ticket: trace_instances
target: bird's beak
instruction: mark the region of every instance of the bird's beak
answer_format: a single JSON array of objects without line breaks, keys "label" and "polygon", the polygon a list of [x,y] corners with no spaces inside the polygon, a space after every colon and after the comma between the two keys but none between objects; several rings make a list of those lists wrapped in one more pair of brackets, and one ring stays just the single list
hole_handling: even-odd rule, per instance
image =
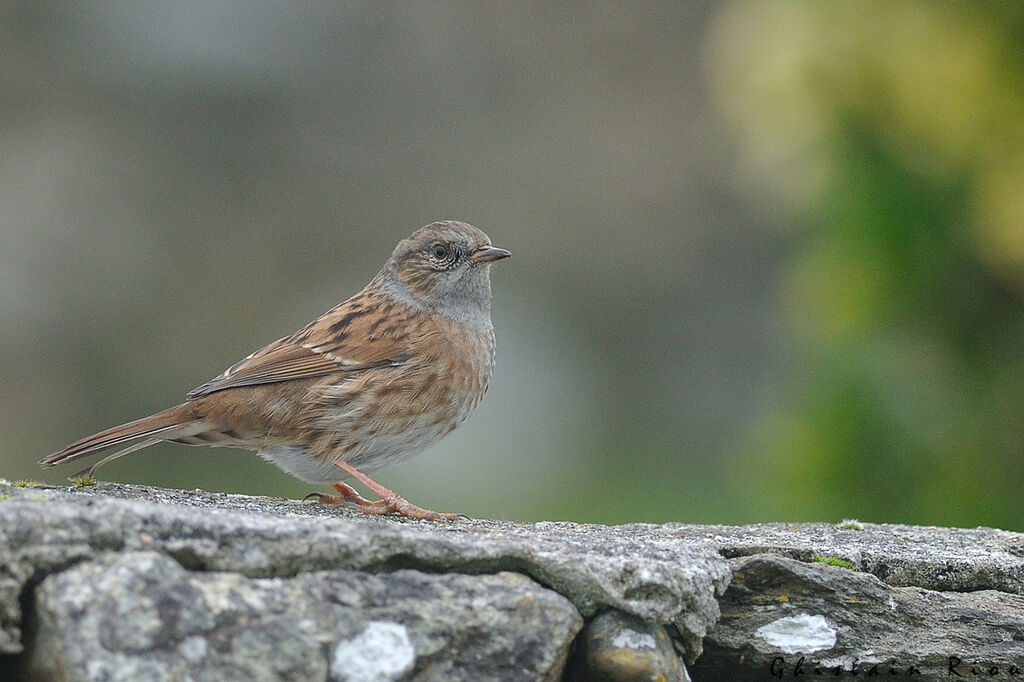
[{"label": "bird's beak", "polygon": [[479,248],[470,255],[470,260],[476,263],[490,263],[511,256],[511,252],[505,249],[490,245],[486,245]]}]

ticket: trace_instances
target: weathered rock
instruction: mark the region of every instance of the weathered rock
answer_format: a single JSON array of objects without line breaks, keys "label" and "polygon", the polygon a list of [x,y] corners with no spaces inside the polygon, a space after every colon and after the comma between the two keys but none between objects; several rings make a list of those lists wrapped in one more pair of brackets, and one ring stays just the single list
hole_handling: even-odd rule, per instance
[{"label": "weathered rock", "polygon": [[640,620],[633,616],[614,611],[605,611],[589,622],[578,640],[578,648],[570,674],[572,679],[594,682],[627,682],[635,680],[656,680],[662,682],[688,682],[689,678],[684,663],[674,648],[671,639],[663,626]]},{"label": "weathered rock", "polygon": [[[768,524],[738,527],[675,524],[608,527],[568,523],[434,522],[365,517],[344,507],[328,508],[284,500],[105,484],[92,488],[17,488],[0,483],[0,680],[47,676],[71,679],[227,679],[293,678],[470,679],[553,679],[562,674],[565,646],[582,619],[589,621],[570,649],[568,668],[579,677],[673,676],[668,638],[688,664],[694,679],[759,679],[850,672],[911,673],[918,679],[948,678],[950,659],[960,659],[960,675],[1024,677],[1024,535],[982,528],[970,530],[865,524]],[[816,557],[849,562],[855,571],[814,564]],[[630,668],[648,653],[649,635],[656,643],[656,657]]]},{"label": "weathered rock", "polygon": [[667,532],[674,532],[692,541],[710,543],[724,556],[730,558],[766,554],[786,556],[804,562],[813,562],[816,556],[836,558],[852,563],[856,569],[873,575],[892,586],[916,586],[936,590],[960,592],[987,590],[1024,594],[1024,534],[988,528],[972,529],[844,522],[840,524],[774,523],[743,526],[726,526],[667,524],[661,527]]},{"label": "weathered rock", "polygon": [[775,555],[763,554],[735,560],[732,583],[722,598],[722,619],[705,640],[705,655],[690,669],[696,679],[756,679],[831,676],[893,676],[927,680],[950,679],[950,664],[959,659],[958,672],[970,677],[969,669],[998,672],[991,677],[1021,676],[1024,662],[1024,596],[987,590],[966,593],[933,591],[917,587],[892,587],[870,574],[816,563],[808,564]]},{"label": "weathered rock", "polygon": [[43,580],[36,590],[37,633],[27,670],[33,680],[279,680],[557,680],[561,674],[568,649],[582,622],[573,604],[521,575],[510,573],[480,576],[430,575],[405,569],[381,575],[339,570],[304,573],[291,578],[247,578],[236,573],[187,571],[171,558],[152,551],[137,551],[90,560]]},{"label": "weathered rock", "polygon": [[148,549],[170,556],[188,570],[229,572],[253,578],[284,577],[337,568],[378,573],[407,568],[429,573],[485,574],[506,571],[521,573],[570,600],[585,618],[609,607],[658,624],[670,624],[691,658],[699,655],[702,637],[719,616],[716,596],[727,584],[729,565],[708,543],[692,543],[652,526],[611,527],[565,523],[522,524],[488,521],[441,523],[386,517],[366,517],[342,507],[330,508],[262,498],[104,484],[95,488],[4,488],[7,499],[0,502],[0,575],[13,581],[0,612],[10,614],[0,625],[8,643],[5,653],[18,653],[21,648],[21,618],[16,596],[35,581],[105,552]]}]

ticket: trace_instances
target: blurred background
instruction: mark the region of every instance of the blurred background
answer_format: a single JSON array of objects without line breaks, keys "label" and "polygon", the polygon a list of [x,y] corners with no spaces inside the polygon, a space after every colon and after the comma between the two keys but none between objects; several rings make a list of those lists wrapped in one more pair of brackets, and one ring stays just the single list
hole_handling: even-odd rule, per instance
[{"label": "blurred background", "polygon": [[[1024,529],[1024,4],[810,2],[527,3],[477,6],[431,3],[266,3],[13,2],[0,15],[0,351],[0,477],[62,483],[75,467],[40,471],[35,461],[76,438],[166,407],[249,352],[297,328],[366,284],[401,238],[434,219],[473,222],[515,255],[492,269],[499,364],[487,398],[464,426],[432,450],[378,478],[421,506],[478,516],[527,520],[749,522],[767,520],[860,520]],[[106,480],[296,497],[314,490],[244,451],[161,445],[101,469]]]}]

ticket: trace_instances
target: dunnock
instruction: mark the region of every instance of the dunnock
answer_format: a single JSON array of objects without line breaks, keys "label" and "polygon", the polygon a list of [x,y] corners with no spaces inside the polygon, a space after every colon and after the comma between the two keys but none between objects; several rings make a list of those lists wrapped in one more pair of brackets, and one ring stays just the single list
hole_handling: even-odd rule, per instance
[{"label": "dunnock", "polygon": [[[491,245],[488,235],[470,225],[452,220],[429,224],[399,243],[381,271],[361,291],[297,331],[258,350],[188,394],[186,402],[150,416],[94,434],[45,457],[40,463],[44,468],[70,461],[108,447],[136,442],[100,460],[81,474],[89,476],[102,464],[161,441],[251,449],[306,482],[331,484],[341,496],[316,495],[322,503],[350,502],[370,514],[396,513],[415,518],[455,518],[416,507],[363,473],[379,471],[417,455],[460,425],[484,396],[495,363],[495,340],[490,314],[490,263],[509,256],[511,252]],[[370,502],[338,479],[357,478],[382,499]]]}]

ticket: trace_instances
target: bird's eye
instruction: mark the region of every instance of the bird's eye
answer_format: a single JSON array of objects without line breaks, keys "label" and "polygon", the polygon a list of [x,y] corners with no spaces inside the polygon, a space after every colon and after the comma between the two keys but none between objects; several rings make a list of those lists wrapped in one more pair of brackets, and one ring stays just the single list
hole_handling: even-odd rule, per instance
[{"label": "bird's eye", "polygon": [[437,243],[431,247],[431,252],[434,257],[438,260],[443,260],[448,257],[449,253],[449,249],[445,244]]}]

